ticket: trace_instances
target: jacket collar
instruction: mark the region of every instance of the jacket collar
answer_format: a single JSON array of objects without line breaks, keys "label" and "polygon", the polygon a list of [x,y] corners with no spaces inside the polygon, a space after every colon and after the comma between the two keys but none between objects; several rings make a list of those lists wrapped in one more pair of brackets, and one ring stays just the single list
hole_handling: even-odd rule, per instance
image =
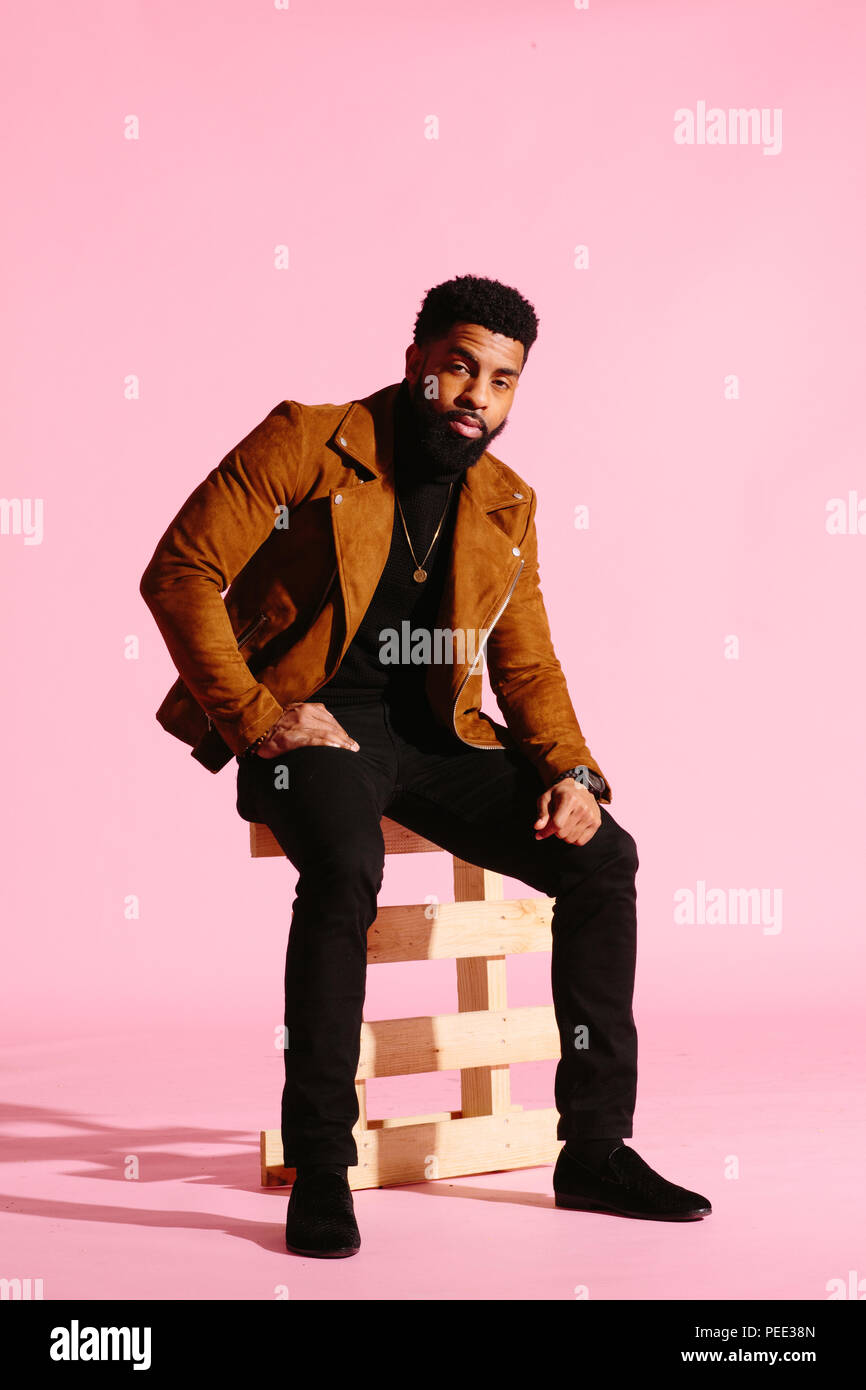
[{"label": "jacket collar", "polygon": [[[378,479],[393,480],[394,415],[395,399],[402,383],[397,382],[383,388],[367,397],[351,402],[329,441],[337,451],[348,455]],[[468,493],[484,512],[514,503],[514,482],[505,475],[502,465],[486,450],[477,462],[464,473],[461,491]]]}]

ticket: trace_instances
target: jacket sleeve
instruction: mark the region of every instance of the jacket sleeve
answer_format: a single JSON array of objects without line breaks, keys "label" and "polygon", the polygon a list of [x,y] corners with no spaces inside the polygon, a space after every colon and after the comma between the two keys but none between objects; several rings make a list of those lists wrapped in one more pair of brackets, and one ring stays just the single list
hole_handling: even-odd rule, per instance
[{"label": "jacket sleeve", "polygon": [[520,549],[524,564],[510,599],[487,640],[486,657],[490,684],[510,733],[537,768],[546,788],[553,784],[559,774],[582,763],[600,774],[607,781],[608,793],[599,798],[606,803],[612,800],[610,781],[590,753],[570,698],[564,674],[554,651],[549,624],[540,587],[535,516],[538,496],[532,491],[528,526]]},{"label": "jacket sleeve", "polygon": [[240,753],[278,720],[283,708],[268,688],[255,679],[240,652],[221,594],[269,536],[282,506],[291,506],[296,486],[301,445],[298,406],[283,401],[221,461],[187,499],[160,539],[140,581],[140,592],[155,620],[180,678],[234,753]]}]

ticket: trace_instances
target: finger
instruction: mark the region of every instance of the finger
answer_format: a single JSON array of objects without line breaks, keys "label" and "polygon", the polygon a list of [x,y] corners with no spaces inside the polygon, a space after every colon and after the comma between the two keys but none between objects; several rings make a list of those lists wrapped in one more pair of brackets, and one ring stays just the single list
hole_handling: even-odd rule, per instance
[{"label": "finger", "polygon": [[568,843],[579,844],[587,843],[600,825],[600,819],[594,816],[591,808],[580,806],[562,814],[558,811],[553,818],[556,829],[556,833]]},{"label": "finger", "polygon": [[355,741],[352,737],[336,720],[331,720],[331,732],[349,744],[357,746]]},{"label": "finger", "polygon": [[586,814],[582,808],[559,806],[553,814],[552,819],[557,834],[564,836],[580,829]]},{"label": "finger", "polygon": [[346,734],[341,738],[313,735],[309,735],[305,741],[307,746],[326,746],[340,748],[349,751],[359,751],[359,746],[357,742],[351,739]]},{"label": "finger", "polygon": [[537,818],[535,823],[535,829],[540,828],[546,825],[548,821],[549,815],[550,791],[548,790],[540,795],[537,799],[536,809],[537,811]]},{"label": "finger", "polygon": [[[334,746],[343,746],[357,750],[359,746],[356,742],[323,705],[314,709],[321,710],[321,714],[316,714],[310,719],[304,720],[301,726],[306,732],[311,723],[315,727],[309,731],[313,734],[318,733],[320,737],[320,742]],[[340,741],[336,744],[332,744],[335,738]]]},{"label": "finger", "polygon": [[359,751],[359,744],[346,735],[343,739],[312,733],[307,733],[299,730],[292,733],[283,734],[275,751],[269,751],[265,745],[256,750],[256,755],[271,760],[283,753],[289,752],[301,747],[328,746],[342,749],[346,751]]},{"label": "finger", "polygon": [[595,826],[582,832],[581,834],[575,843],[581,846],[589,842],[593,837],[599,827]]},{"label": "finger", "polygon": [[598,822],[594,822],[582,829],[579,834],[576,843],[580,845],[586,844],[595,834],[600,827],[601,823],[600,818]]}]

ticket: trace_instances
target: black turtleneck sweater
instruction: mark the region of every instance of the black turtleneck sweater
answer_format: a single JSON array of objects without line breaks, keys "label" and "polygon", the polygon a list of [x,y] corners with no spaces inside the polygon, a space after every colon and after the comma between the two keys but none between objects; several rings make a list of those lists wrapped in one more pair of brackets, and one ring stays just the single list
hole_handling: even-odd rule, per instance
[{"label": "black turtleneck sweater", "polygon": [[[385,630],[394,629],[403,650],[401,623],[408,620],[412,637],[419,628],[433,632],[448,568],[458,499],[465,469],[452,478],[436,471],[420,449],[406,380],[402,381],[395,400],[394,435],[394,468],[395,486],[415,555],[429,575],[421,584],[413,579],[415,566],[396,504],[390,550],[381,578],[360,625],[335,674],[311,698],[350,704],[377,696],[396,709],[423,715],[430,711],[424,688],[427,665],[383,660]],[[444,511],[445,517],[433,548],[423,561]]]}]

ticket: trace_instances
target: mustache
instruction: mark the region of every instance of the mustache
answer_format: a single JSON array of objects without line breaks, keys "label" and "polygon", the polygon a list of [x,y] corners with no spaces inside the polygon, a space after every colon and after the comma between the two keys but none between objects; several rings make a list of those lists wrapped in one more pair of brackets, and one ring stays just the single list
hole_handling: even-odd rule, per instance
[{"label": "mustache", "polygon": [[[417,389],[409,395],[415,419],[415,429],[434,437],[440,437],[450,443],[466,446],[483,442],[488,443],[500,434],[507,422],[508,416],[493,430],[472,411],[451,410],[444,412],[437,411],[432,401],[425,398],[422,392]],[[449,423],[462,418],[472,420],[481,431],[479,438],[473,441],[468,438],[461,440],[454,436],[448,429]]]}]

